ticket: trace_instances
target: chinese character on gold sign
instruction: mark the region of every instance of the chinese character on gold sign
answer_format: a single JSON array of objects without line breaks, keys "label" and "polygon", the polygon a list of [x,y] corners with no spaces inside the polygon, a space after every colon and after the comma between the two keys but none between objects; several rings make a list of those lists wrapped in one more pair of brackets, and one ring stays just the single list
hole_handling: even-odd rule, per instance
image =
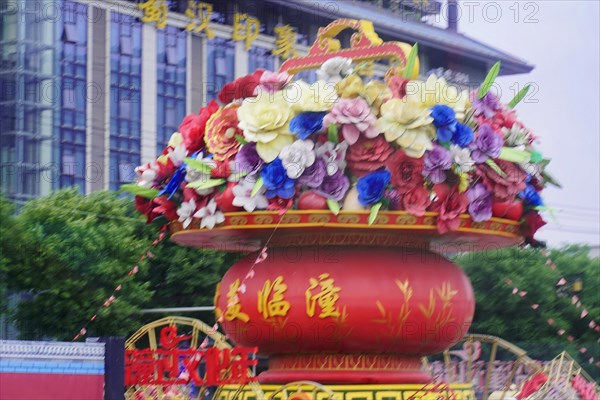
[{"label": "chinese character on gold sign", "polygon": [[272,55],[279,55],[283,59],[287,59],[291,57],[296,57],[298,54],[295,49],[295,45],[297,40],[297,32],[294,31],[292,27],[288,25],[280,26],[274,28],[276,36],[276,49],[272,51]]},{"label": "chinese character on gold sign", "polygon": [[271,317],[280,316],[285,317],[290,309],[290,303],[284,299],[284,294],[288,287],[287,284],[283,283],[283,276],[279,276],[272,281],[267,279],[262,289],[258,293],[258,311],[262,314],[265,319]]},{"label": "chinese character on gold sign", "polygon": [[196,0],[188,0],[188,7],[185,12],[185,15],[191,19],[190,23],[186,27],[186,31],[190,31],[197,33],[205,32],[208,39],[212,39],[215,35],[209,25],[212,13],[213,13],[213,5],[208,3],[199,2]]},{"label": "chinese character on gold sign", "polygon": [[246,51],[250,49],[253,41],[257,38],[260,32],[260,21],[256,18],[244,13],[235,13],[234,18],[233,31],[233,35],[232,37],[234,41],[238,41],[245,40],[245,45]]},{"label": "chinese character on gold sign", "polygon": [[249,316],[241,311],[241,306],[240,301],[237,293],[241,283],[240,279],[236,279],[233,283],[230,284],[228,293],[227,294],[227,303],[226,310],[224,314],[224,318],[229,321],[231,321],[235,319],[239,319],[244,322],[249,322]]},{"label": "chinese character on gold sign", "polygon": [[[318,279],[314,278],[309,278],[310,286],[305,292],[306,302],[306,312],[309,317],[313,317],[315,314],[316,305],[318,304],[320,311],[319,318],[334,317],[339,317],[340,315],[339,308],[335,306],[339,298],[340,287],[334,286],[335,284],[334,279],[327,273],[325,273],[320,275]],[[314,289],[320,289],[317,291]]]},{"label": "chinese character on gold sign", "polygon": [[143,16],[141,20],[143,23],[152,22],[156,22],[156,27],[159,29],[164,29],[166,26],[168,7],[164,0],[148,0],[138,5],[138,8],[143,11]]}]

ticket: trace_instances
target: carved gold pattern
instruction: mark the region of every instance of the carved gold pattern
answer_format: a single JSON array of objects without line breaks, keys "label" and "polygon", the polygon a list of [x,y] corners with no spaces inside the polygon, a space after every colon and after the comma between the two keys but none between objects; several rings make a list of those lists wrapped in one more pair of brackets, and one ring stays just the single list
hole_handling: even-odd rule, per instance
[{"label": "carved gold pattern", "polygon": [[235,226],[242,225],[247,225],[248,223],[248,218],[244,216],[234,216],[230,218],[229,222],[230,224]]},{"label": "carved gold pattern", "polygon": [[403,225],[413,225],[417,222],[417,218],[413,215],[409,214],[405,215],[401,215],[397,216],[395,220],[396,224]]},{"label": "carved gold pattern", "polygon": [[339,223],[348,224],[356,224],[360,222],[360,218],[358,215],[352,214],[343,214],[338,216],[338,221]]},{"label": "carved gold pattern", "polygon": [[327,223],[331,221],[331,217],[328,215],[324,215],[314,214],[309,216],[308,221],[310,223]]}]

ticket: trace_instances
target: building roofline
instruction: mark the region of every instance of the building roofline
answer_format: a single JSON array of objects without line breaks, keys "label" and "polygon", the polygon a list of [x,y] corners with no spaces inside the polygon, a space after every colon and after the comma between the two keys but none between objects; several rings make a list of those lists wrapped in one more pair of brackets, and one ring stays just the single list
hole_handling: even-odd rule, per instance
[{"label": "building roofline", "polygon": [[337,2],[340,6],[335,13],[330,9],[324,10],[317,2],[309,0],[266,0],[269,2],[293,8],[307,12],[317,12],[332,20],[339,17],[358,19],[369,19],[374,21],[376,32],[396,37],[401,36],[405,41],[416,42],[423,46],[457,54],[462,54],[468,58],[486,63],[490,66],[497,61],[502,61],[500,75],[506,75],[527,73],[533,70],[534,66],[522,59],[471,38],[465,35],[422,23],[404,20],[400,17],[396,17],[372,7],[365,7],[355,2]]}]

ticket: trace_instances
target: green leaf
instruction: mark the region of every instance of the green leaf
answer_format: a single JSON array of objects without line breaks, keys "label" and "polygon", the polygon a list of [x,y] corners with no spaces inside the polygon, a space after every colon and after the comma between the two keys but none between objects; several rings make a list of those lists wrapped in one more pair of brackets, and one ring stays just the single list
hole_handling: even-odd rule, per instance
[{"label": "green leaf", "polygon": [[530,85],[526,85],[523,89],[520,90],[512,100],[508,103],[508,108],[512,109],[526,96],[530,88]]},{"label": "green leaf", "polygon": [[210,174],[213,168],[213,167],[197,159],[187,157],[187,158],[183,159],[187,166],[193,169],[201,172],[205,174]]},{"label": "green leaf", "polygon": [[562,188],[562,186],[557,179],[552,176],[551,174],[545,171],[544,170],[541,174],[545,182],[550,184],[558,188]]},{"label": "green leaf", "polygon": [[500,69],[501,61],[497,61],[491,68],[482,84],[478,93],[478,98],[481,99],[488,93],[494,82],[499,73]]},{"label": "green leaf", "polygon": [[333,143],[337,144],[338,142],[338,130],[337,125],[336,125],[332,123],[332,124],[329,125],[328,130],[328,140]]},{"label": "green leaf", "polygon": [[493,159],[489,158],[488,158],[485,163],[489,166],[499,175],[504,178],[506,177],[506,175],[504,171],[497,165]]},{"label": "green leaf", "polygon": [[407,58],[406,64],[403,73],[403,78],[408,79],[412,77],[413,72],[418,53],[418,43],[415,43],[412,47],[410,52]]},{"label": "green leaf", "polygon": [[235,136],[235,140],[241,144],[244,145],[248,143],[247,141],[242,135],[238,134],[236,135]]},{"label": "green leaf", "polygon": [[531,153],[526,151],[508,147],[502,147],[500,154],[498,158],[503,160],[512,162],[517,163],[521,163],[528,162],[531,157]]},{"label": "green leaf", "polygon": [[370,214],[368,220],[368,224],[371,225],[373,224],[377,216],[379,211],[382,206],[382,202],[380,202],[375,204],[371,207]]},{"label": "green leaf", "polygon": [[253,188],[251,193],[251,197],[255,197],[255,195],[259,192],[262,187],[264,183],[264,181],[262,177],[259,177],[256,182]]},{"label": "green leaf", "polygon": [[149,188],[145,188],[141,187],[134,183],[128,184],[123,184],[120,189],[117,193],[122,193],[126,192],[143,197],[148,198],[154,198],[158,195],[159,191],[155,189]]},{"label": "green leaf", "polygon": [[532,151],[531,152],[531,156],[529,161],[535,163],[539,163],[543,161],[543,157],[541,153],[539,151],[535,150],[534,150]]},{"label": "green leaf", "polygon": [[340,210],[340,206],[338,202],[338,201],[331,199],[327,199],[327,205],[334,215],[338,215]]},{"label": "green leaf", "polygon": [[188,187],[199,189],[207,189],[222,185],[223,184],[227,182],[225,179],[210,179],[206,181],[201,180],[193,182],[187,184],[187,188]]}]

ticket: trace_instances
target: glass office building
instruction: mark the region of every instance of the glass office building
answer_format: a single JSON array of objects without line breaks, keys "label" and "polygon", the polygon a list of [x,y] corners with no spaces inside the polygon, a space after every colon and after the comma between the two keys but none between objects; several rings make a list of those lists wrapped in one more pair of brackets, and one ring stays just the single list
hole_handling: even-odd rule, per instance
[{"label": "glass office building", "polygon": [[[192,21],[186,11],[199,0],[126,1],[122,0],[14,0],[0,6],[0,86],[0,187],[12,200],[19,202],[45,195],[58,188],[76,185],[83,194],[98,190],[115,190],[134,179],[134,167],[152,159],[161,151],[186,114],[194,112],[216,96],[224,84],[259,68],[276,70],[283,60],[271,53],[276,46],[276,27],[287,24],[295,29],[297,53],[304,54],[315,38],[319,28],[338,18],[370,19],[383,39],[419,44],[422,73],[435,69],[461,85],[479,83],[489,67],[497,60],[503,61],[502,74],[526,73],[533,68],[523,61],[458,33],[454,23],[443,29],[424,22],[442,12],[441,1],[389,0],[372,1],[232,0],[204,0],[212,6],[208,36],[206,30],[196,33],[186,29]],[[247,49],[245,40],[234,41],[232,32],[237,12],[259,20],[259,30]],[[162,12],[158,20],[147,21],[155,16],[140,8],[142,3]],[[313,81],[315,73],[304,72],[301,78]]]}]

